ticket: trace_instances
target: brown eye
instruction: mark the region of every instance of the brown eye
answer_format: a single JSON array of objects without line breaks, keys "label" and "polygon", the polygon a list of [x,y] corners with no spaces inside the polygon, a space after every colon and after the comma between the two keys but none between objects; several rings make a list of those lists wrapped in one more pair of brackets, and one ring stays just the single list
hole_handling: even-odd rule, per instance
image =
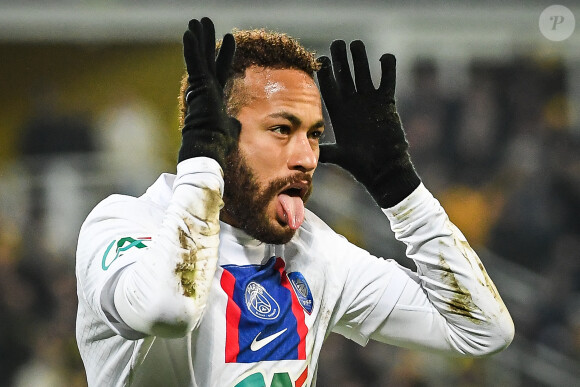
[{"label": "brown eye", "polygon": [[281,125],[273,127],[272,126],[271,131],[272,131],[279,134],[286,135],[290,134],[290,127],[289,127],[285,125]]},{"label": "brown eye", "polygon": [[316,140],[320,140],[323,135],[323,131],[321,130],[317,130],[310,132],[309,137]]}]

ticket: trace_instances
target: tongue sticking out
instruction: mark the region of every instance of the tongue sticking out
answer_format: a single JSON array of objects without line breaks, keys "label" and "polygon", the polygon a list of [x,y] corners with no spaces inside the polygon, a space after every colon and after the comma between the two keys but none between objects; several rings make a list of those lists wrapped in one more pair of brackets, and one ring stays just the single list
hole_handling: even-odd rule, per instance
[{"label": "tongue sticking out", "polygon": [[283,193],[278,195],[278,199],[281,206],[282,214],[282,218],[287,221],[289,227],[294,230],[298,229],[304,220],[304,203],[300,197],[292,196]]}]

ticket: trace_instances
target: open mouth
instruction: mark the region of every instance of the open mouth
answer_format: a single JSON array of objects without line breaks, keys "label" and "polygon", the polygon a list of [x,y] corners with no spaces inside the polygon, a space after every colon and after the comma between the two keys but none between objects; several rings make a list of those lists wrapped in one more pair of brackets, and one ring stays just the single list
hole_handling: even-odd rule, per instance
[{"label": "open mouth", "polygon": [[290,186],[284,190],[279,193],[287,195],[293,197],[298,197],[303,200],[304,200],[305,197],[308,191],[309,187],[307,183],[295,183]]},{"label": "open mouth", "polygon": [[277,210],[279,219],[283,224],[287,224],[290,228],[294,230],[298,229],[304,220],[304,201],[309,189],[309,186],[307,182],[296,182],[291,184],[278,194],[278,205]]}]

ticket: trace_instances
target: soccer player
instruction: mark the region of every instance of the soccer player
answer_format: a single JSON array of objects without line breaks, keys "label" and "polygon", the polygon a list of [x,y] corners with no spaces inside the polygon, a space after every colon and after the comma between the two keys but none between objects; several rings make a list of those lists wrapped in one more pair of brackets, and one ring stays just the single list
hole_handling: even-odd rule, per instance
[{"label": "soccer player", "polygon": [[[88,216],[80,232],[77,256],[78,299],[77,339],[90,386],[313,386],[316,382],[317,363],[324,339],[334,331],[364,346],[371,339],[395,345],[463,356],[484,356],[507,348],[515,333],[511,318],[480,260],[417,175],[410,160],[406,139],[395,108],[395,58],[388,54],[381,58],[382,77],[378,89],[373,86],[363,42],[351,43],[354,79],[348,64],[346,43],[338,40],[331,44],[331,58],[316,58],[291,37],[261,30],[239,31],[224,36],[217,54],[213,22],[207,18],[191,21],[184,35],[184,54],[187,70],[183,91],[183,128],[176,174],[164,174],[140,197],[113,195],[100,203]],[[365,186],[390,221],[395,236],[407,245],[407,256],[417,264],[415,273],[390,260],[377,258],[338,235],[304,206],[311,189],[312,177],[319,161],[340,165]],[[337,141],[332,144],[318,144],[324,129],[321,96],[326,104]]]}]

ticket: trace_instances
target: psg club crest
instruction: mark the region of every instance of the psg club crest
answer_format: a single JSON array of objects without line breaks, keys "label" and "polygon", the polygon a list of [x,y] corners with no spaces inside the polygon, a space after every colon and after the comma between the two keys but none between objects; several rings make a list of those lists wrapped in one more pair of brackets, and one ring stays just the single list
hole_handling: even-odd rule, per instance
[{"label": "psg club crest", "polygon": [[280,307],[274,298],[268,293],[264,287],[256,282],[252,281],[247,285],[245,293],[245,301],[247,309],[255,316],[261,319],[270,320],[276,319],[279,315]]},{"label": "psg club crest", "polygon": [[288,277],[298,299],[298,300],[305,311],[309,314],[311,314],[313,306],[313,297],[305,278],[300,272],[292,272],[288,274]]}]

